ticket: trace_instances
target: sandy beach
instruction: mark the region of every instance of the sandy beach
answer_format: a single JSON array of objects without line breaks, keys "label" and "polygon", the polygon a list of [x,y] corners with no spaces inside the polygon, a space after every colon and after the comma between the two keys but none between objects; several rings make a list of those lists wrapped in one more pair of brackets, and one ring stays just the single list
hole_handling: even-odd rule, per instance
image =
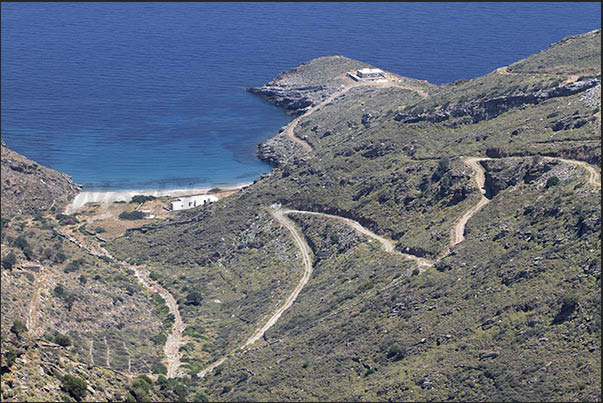
[{"label": "sandy beach", "polygon": [[243,188],[252,184],[252,182],[246,183],[219,186],[198,188],[178,189],[153,189],[131,190],[109,191],[84,191],[78,194],[70,204],[66,208],[65,213],[70,214],[81,208],[87,203],[99,203],[108,205],[116,201],[120,201],[129,202],[132,197],[136,195],[143,195],[159,197],[178,197],[190,195],[206,194],[211,189],[218,187],[222,192],[233,191]]}]

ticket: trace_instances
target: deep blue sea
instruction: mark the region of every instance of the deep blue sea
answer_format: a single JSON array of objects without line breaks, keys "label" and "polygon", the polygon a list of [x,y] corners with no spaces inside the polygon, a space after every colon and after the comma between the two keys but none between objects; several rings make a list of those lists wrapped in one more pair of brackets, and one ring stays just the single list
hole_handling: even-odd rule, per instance
[{"label": "deep blue sea", "polygon": [[244,91],[245,87],[262,85],[281,71],[322,55],[342,55],[361,60],[393,72],[437,84],[480,76],[540,50],[566,36],[601,28],[601,3],[20,3],[1,3],[1,138],[13,149],[42,164],[66,172],[88,190],[193,187],[252,181],[271,168],[255,158],[255,145],[272,136],[290,120],[281,110]]}]

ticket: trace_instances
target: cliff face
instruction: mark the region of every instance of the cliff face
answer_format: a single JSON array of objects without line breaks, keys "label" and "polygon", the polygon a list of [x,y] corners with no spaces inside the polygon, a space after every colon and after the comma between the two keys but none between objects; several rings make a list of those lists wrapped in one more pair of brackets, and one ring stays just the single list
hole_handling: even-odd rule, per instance
[{"label": "cliff face", "polygon": [[81,186],[74,183],[68,175],[43,166],[11,150],[2,141],[1,150],[1,177],[2,182],[1,189],[2,205],[1,210],[2,216],[32,213],[37,210],[46,211],[53,207],[60,208],[67,203],[81,190]]}]

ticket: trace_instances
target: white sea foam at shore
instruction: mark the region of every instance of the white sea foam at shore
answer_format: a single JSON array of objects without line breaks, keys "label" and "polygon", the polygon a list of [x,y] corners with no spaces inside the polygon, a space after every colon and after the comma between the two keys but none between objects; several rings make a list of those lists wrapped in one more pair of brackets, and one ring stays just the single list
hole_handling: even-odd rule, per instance
[{"label": "white sea foam at shore", "polygon": [[[101,191],[97,192],[91,191],[86,191],[79,193],[65,210],[66,214],[70,214],[84,206],[87,203],[93,203],[110,204],[117,201],[129,202],[134,195],[142,195],[160,197],[168,196],[173,197],[178,197],[187,195],[204,194],[213,188],[207,187],[203,188],[199,188],[159,190],[155,189],[134,190],[112,191]],[[237,190],[250,185],[252,183],[244,183],[242,184],[228,185],[218,187],[223,191]]]}]

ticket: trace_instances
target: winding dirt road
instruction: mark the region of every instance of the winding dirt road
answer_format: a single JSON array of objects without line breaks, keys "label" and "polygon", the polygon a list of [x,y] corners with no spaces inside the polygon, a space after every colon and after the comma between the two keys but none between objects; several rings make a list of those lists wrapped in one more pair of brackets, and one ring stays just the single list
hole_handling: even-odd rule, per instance
[{"label": "winding dirt road", "polygon": [[359,232],[371,238],[376,240],[382,244],[386,252],[388,253],[400,255],[407,259],[413,260],[421,267],[428,267],[433,266],[433,262],[427,259],[419,257],[414,255],[402,253],[395,249],[395,242],[393,241],[378,235],[366,228],[356,221],[351,219],[325,213],[298,210],[294,210],[284,209],[286,210],[281,210],[283,214],[289,214],[293,213],[309,215],[320,216],[338,220],[349,226]]},{"label": "winding dirt road", "polygon": [[348,83],[340,91],[336,92],[318,104],[311,107],[302,115],[291,121],[286,127],[284,132],[286,136],[303,147],[306,152],[312,152],[312,147],[306,141],[296,136],[295,135],[294,131],[301,119],[307,117],[318,109],[331,102],[336,98],[341,96],[353,88],[367,86],[382,88],[391,88],[393,87],[405,89],[416,92],[425,98],[428,94],[426,92],[420,89],[401,84],[393,75],[386,73],[387,81],[376,81],[356,82],[347,77],[347,72],[337,77],[347,80]]},{"label": "winding dirt road", "polygon": [[[491,200],[485,197],[486,191],[484,187],[485,181],[485,170],[479,161],[490,160],[493,158],[481,157],[462,157],[462,160],[474,171],[474,180],[481,194],[479,202],[464,213],[462,217],[457,222],[451,232],[451,247],[463,241],[465,228],[468,220]],[[601,187],[601,182],[600,175],[593,166],[583,161],[565,159],[554,157],[543,157],[543,159],[553,161],[559,161],[581,167],[587,171],[588,175],[588,183],[595,187]]]},{"label": "winding dirt road", "polygon": [[[256,330],[238,349],[244,349],[254,343],[262,337],[266,331],[276,323],[284,311],[291,306],[311,277],[312,269],[311,249],[293,222],[285,216],[291,214],[301,214],[325,217],[338,220],[365,235],[380,242],[384,248],[385,252],[392,254],[397,254],[417,262],[419,268],[430,267],[448,254],[449,249],[435,261],[408,254],[402,253],[396,250],[394,241],[388,239],[374,233],[357,222],[351,219],[330,214],[317,212],[287,209],[278,207],[269,209],[270,214],[278,221],[289,230],[295,243],[301,252],[304,266],[304,273],[300,281],[281,307],[276,310],[264,325]],[[468,209],[455,224],[451,231],[451,241],[449,245],[453,246],[463,241],[464,237],[465,226],[471,217],[490,201],[485,195],[485,169],[479,162],[492,159],[485,157],[462,157],[463,161],[474,171],[473,179],[480,192],[480,199],[478,203]],[[593,186],[600,187],[600,176],[594,167],[584,162],[551,157],[544,157],[551,160],[556,160],[580,166],[586,169],[589,174],[588,182]],[[197,374],[201,378],[226,361],[237,349],[213,363]]]},{"label": "winding dirt road", "polygon": [[600,175],[595,168],[591,165],[583,161],[565,159],[553,157],[543,157],[543,159],[550,160],[555,160],[567,163],[578,166],[583,168],[587,171],[589,175],[588,179],[588,183],[595,187],[601,187],[601,180]]},{"label": "winding dirt road", "polygon": [[172,294],[155,281],[149,278],[149,273],[144,269],[137,266],[128,265],[126,266],[133,270],[140,283],[146,288],[160,295],[166,303],[170,312],[174,317],[174,323],[171,331],[167,338],[164,348],[165,362],[167,369],[167,378],[172,378],[176,376],[178,368],[181,364],[180,359],[182,355],[179,351],[180,346],[185,342],[182,333],[186,327],[183,322],[180,315],[177,302]]},{"label": "winding dirt road", "polygon": [[[361,233],[380,242],[387,253],[400,255],[406,258],[416,261],[419,267],[425,267],[432,266],[434,263],[426,259],[411,255],[402,253],[396,250],[394,242],[386,238],[380,236],[374,233],[357,222],[348,218],[322,213],[307,211],[276,208],[270,208],[269,213],[289,231],[302,256],[304,272],[298,284],[292,292],[286,299],[284,304],[275,311],[264,325],[256,330],[238,349],[244,349],[259,340],[269,328],[276,324],[283,312],[290,308],[303,288],[308,282],[313,272],[312,257],[311,249],[295,224],[286,216],[293,213],[327,217],[338,220],[351,227]],[[226,361],[232,352],[213,363],[197,374],[201,378]]]},{"label": "winding dirt road", "polygon": [[[126,268],[133,270],[139,282],[146,288],[151,291],[159,294],[164,300],[170,312],[174,317],[174,323],[164,346],[165,363],[167,370],[167,378],[175,377],[181,364],[180,360],[181,356],[179,349],[184,342],[184,337],[182,336],[185,326],[181,318],[177,302],[171,293],[160,285],[155,281],[149,278],[148,273],[144,268],[132,265],[124,261],[117,259],[102,247],[98,246],[98,250],[94,250],[70,234],[55,229],[55,233],[73,243],[90,254],[97,257],[105,257],[122,264]],[[33,303],[39,304],[39,295],[34,294]],[[30,312],[34,311],[30,306]],[[35,308],[36,313],[38,308]]]},{"label": "winding dirt road", "polygon": [[[289,231],[302,256],[304,272],[299,282],[285,301],[269,318],[264,325],[256,329],[250,337],[239,347],[210,365],[197,374],[201,378],[226,361],[226,359],[240,349],[244,349],[262,338],[266,331],[274,325],[285,311],[290,308],[311,277],[313,271],[311,250],[298,228],[286,215],[293,214],[302,214],[320,216],[337,220],[347,225],[361,233],[381,243],[386,253],[396,254],[415,261],[420,269],[433,266],[435,262],[427,259],[397,251],[393,241],[374,233],[357,222],[351,219],[330,214],[308,211],[285,209],[279,207],[269,209],[270,214]],[[100,246],[100,251],[92,250],[71,235],[57,231],[57,233],[84,249],[91,254],[99,257],[104,256],[121,263],[134,271],[137,278],[145,288],[157,293],[164,299],[175,320],[170,334],[164,347],[165,360],[168,378],[177,376],[181,355],[178,348],[184,343],[182,333],[185,327],[180,315],[177,302],[173,296],[164,288],[156,282],[149,278],[148,272],[143,268],[131,265],[126,262],[116,259]],[[462,159],[474,172],[473,178],[480,192],[480,199],[478,203],[467,210],[455,224],[451,232],[451,247],[464,240],[465,227],[469,219],[491,200],[485,198],[485,171],[480,161],[492,159],[481,157],[462,157]],[[550,160],[557,160],[585,168],[589,175],[588,180],[589,184],[600,188],[600,175],[595,168],[585,162],[551,157],[543,157]],[[28,328],[37,328],[37,315],[41,285],[38,284],[30,305],[27,321]],[[295,125],[290,125],[292,134]],[[341,92],[331,97],[339,96]],[[320,105],[331,101],[327,100]]]},{"label": "winding dirt road", "polygon": [[451,241],[450,245],[453,246],[463,241],[465,228],[468,220],[490,201],[490,200],[485,197],[486,191],[484,187],[485,181],[485,173],[484,169],[479,162],[483,160],[487,160],[490,158],[470,157],[462,157],[462,159],[468,166],[472,168],[474,175],[473,179],[480,192],[480,198],[479,202],[464,213],[454,226],[451,233]]},{"label": "winding dirt road", "polygon": [[[304,272],[299,282],[292,292],[287,298],[282,306],[277,309],[270,317],[263,326],[259,328],[241,345],[239,349],[243,349],[259,340],[269,328],[275,324],[283,313],[290,307],[297,298],[299,294],[310,278],[313,270],[312,261],[312,253],[310,248],[303,236],[298,231],[296,226],[291,220],[286,217],[288,210],[274,209],[270,209],[269,213],[289,231],[302,256]],[[201,378],[221,364],[227,359],[230,354],[228,354],[210,365],[197,374]]]},{"label": "winding dirt road", "polygon": [[312,261],[312,253],[310,248],[303,236],[297,229],[296,225],[292,221],[286,217],[287,212],[282,210],[270,210],[270,214],[285,227],[287,228],[301,253],[303,262],[303,267],[304,271],[302,277],[297,285],[281,307],[277,309],[267,322],[252,335],[241,347],[242,349],[252,344],[261,338],[267,330],[275,324],[285,310],[287,310],[293,303],[310,278],[313,270]]}]

